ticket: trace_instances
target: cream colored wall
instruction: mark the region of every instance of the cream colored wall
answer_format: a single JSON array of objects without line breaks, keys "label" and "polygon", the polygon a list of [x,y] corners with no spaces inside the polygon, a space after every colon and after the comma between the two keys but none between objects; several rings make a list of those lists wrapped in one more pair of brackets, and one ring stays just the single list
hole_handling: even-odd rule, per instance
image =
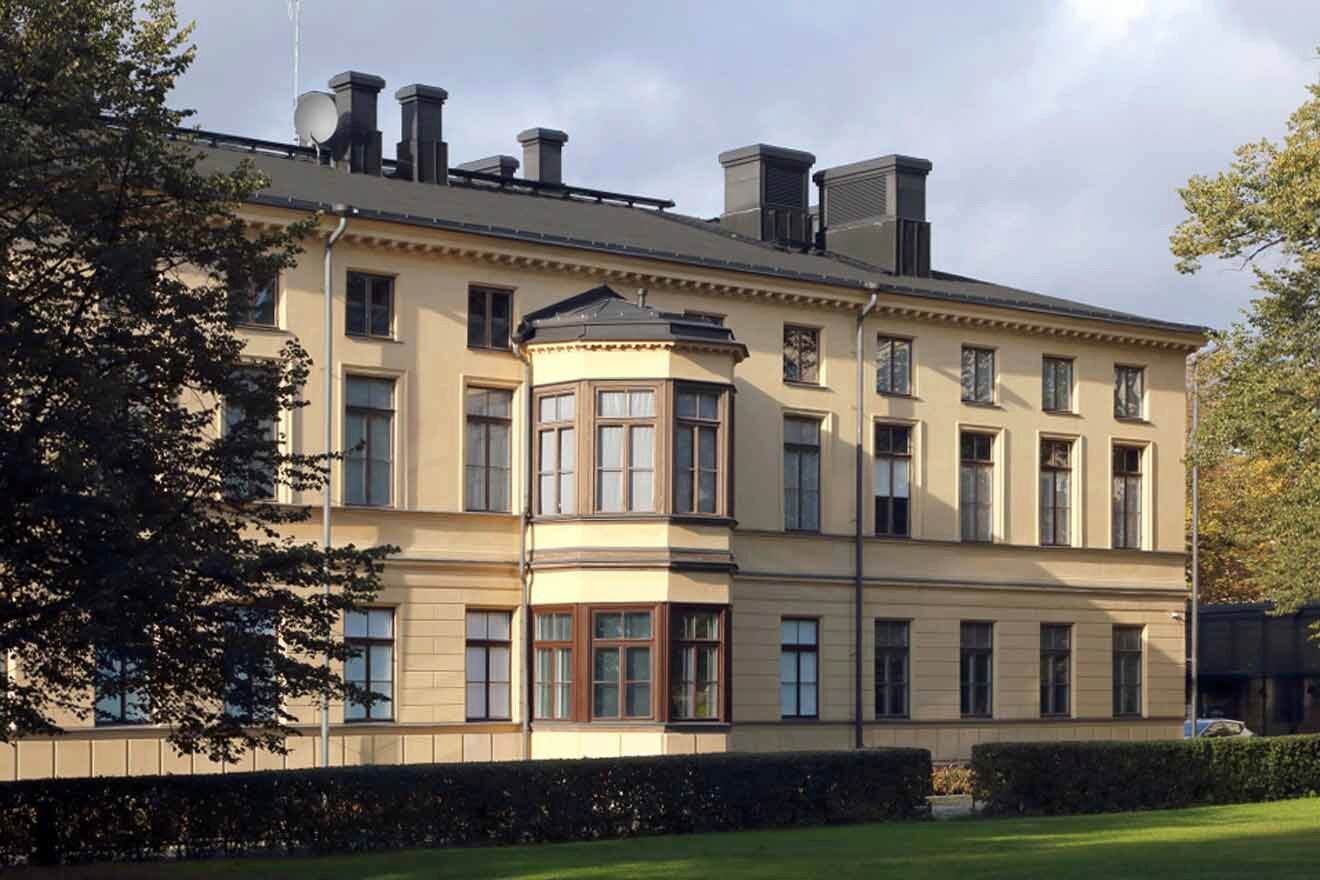
[{"label": "cream colored wall", "polygon": [[[335,729],[335,761],[408,761],[513,757],[521,747],[519,733],[463,723],[462,619],[465,606],[517,605],[517,515],[463,512],[463,388],[468,382],[515,389],[512,500],[521,499],[523,367],[512,354],[466,348],[467,289],[471,283],[512,289],[514,318],[606,282],[628,297],[646,285],[653,306],[720,313],[751,355],[735,366],[724,353],[617,352],[589,363],[581,352],[542,352],[535,384],[589,377],[682,377],[735,382],[735,529],[618,522],[536,526],[530,546],[567,552],[577,547],[732,549],[746,578],[647,571],[546,571],[533,578],[533,601],[733,600],[734,727],[726,740],[682,733],[537,730],[533,750],[546,756],[734,748],[848,746],[851,705],[851,534],[853,527],[854,329],[862,292],[590,253],[570,255],[592,266],[570,270],[554,265],[566,251],[355,220],[334,253],[335,437],[342,437],[343,377],[353,372],[396,377],[393,509],[334,508],[335,541],[399,545],[401,559],[388,567],[381,603],[400,608],[396,648],[400,722],[387,729]],[[1130,333],[1155,342],[1187,345],[1194,337],[882,294],[881,312],[866,320],[865,452],[875,419],[906,419],[915,423],[914,541],[868,540],[867,575],[895,577],[895,586],[869,586],[867,620],[903,610],[914,619],[914,722],[944,722],[964,732],[950,713],[950,650],[962,614],[998,620],[1003,721],[1031,720],[1032,628],[1047,616],[1067,613],[1077,624],[1078,710],[1099,713],[1108,692],[1107,621],[1130,618],[1146,623],[1154,641],[1148,668],[1153,712],[1176,715],[1182,699],[1180,652],[1167,617],[1182,583],[1183,351],[1077,338],[1078,333]],[[82,729],[64,743],[35,739],[0,749],[0,780],[21,775],[214,770],[206,761],[178,759],[160,747],[158,732]],[[279,330],[245,330],[251,357],[272,357],[294,337],[314,358],[303,407],[283,425],[287,447],[310,454],[322,451],[322,308],[320,243],[312,240],[301,263],[282,276]],[[792,611],[824,616],[822,723],[783,726],[777,715],[777,617]],[[1042,431],[1080,438],[1080,548],[1039,550],[1035,540],[1036,449]],[[998,544],[985,548],[957,544],[957,431],[961,424],[1000,430]],[[822,536],[786,536],[782,531],[782,426],[786,412],[822,416]],[[1152,445],[1146,552],[1109,551],[1109,445],[1115,437]],[[343,334],[345,279],[349,269],[395,276],[395,339],[354,339]],[[872,363],[877,332],[914,338],[915,398],[899,401],[874,394]],[[783,324],[818,326],[822,333],[821,386],[791,386],[782,381]],[[968,407],[959,401],[958,352],[965,342],[998,350],[996,408]],[[1080,415],[1049,416],[1040,411],[1040,358],[1045,353],[1075,357]],[[1148,423],[1122,424],[1111,416],[1113,363],[1146,365]],[[316,752],[312,726],[287,760],[266,755],[246,766],[304,766]],[[281,500],[313,506],[313,518],[292,530],[309,541],[319,537],[319,493],[302,492]],[[1035,322],[1040,333],[991,328],[1005,317]],[[961,324],[894,313],[913,307],[946,314]],[[293,214],[253,208],[254,219],[285,223]],[[1105,731],[1153,731],[1152,723],[1102,726]],[[870,464],[867,460],[865,529],[870,532]],[[299,722],[315,725],[315,708],[298,706]],[[889,736],[870,726],[867,738]]]}]

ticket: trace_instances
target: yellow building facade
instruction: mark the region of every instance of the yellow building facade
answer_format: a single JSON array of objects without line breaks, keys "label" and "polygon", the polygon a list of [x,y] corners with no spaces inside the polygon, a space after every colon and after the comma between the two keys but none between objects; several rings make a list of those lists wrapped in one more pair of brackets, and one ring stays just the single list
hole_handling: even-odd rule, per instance
[{"label": "yellow building facade", "polygon": [[[541,179],[453,171],[445,182],[423,180],[403,162],[358,169],[350,149],[333,168],[301,151],[254,151],[272,186],[243,212],[255,227],[284,225],[340,202],[356,208],[333,254],[333,431],[350,457],[333,475],[333,542],[396,545],[374,611],[344,623],[364,659],[345,672],[389,698],[369,709],[331,705],[332,764],[443,762],[705,752],[908,745],[929,748],[937,761],[966,759],[979,741],[1178,738],[1184,713],[1184,367],[1203,337],[1199,328],[1125,315],[930,271],[923,169],[900,156],[816,175],[825,207],[814,216],[814,243],[802,245],[792,233],[808,194],[804,154],[761,147],[725,154],[726,212],[719,222],[698,220],[554,181],[563,140],[543,128],[524,133],[525,162]],[[116,709],[63,735],[0,746],[0,779],[313,767],[320,753],[318,705],[290,705],[301,727],[287,755],[256,753],[228,767],[172,752],[161,729]],[[271,305],[243,330],[252,359],[271,358],[290,337],[315,354],[323,349],[321,251],[335,218],[325,217],[303,260],[267,290]],[[319,453],[326,402],[315,370],[302,407],[277,428],[287,449]],[[869,214],[837,208],[858,176],[890,189]],[[283,490],[270,502],[313,507],[301,537],[319,536],[321,495]],[[800,211],[766,207],[775,174],[790,174]],[[223,143],[205,161],[233,162]],[[910,191],[921,178],[920,219]]]}]

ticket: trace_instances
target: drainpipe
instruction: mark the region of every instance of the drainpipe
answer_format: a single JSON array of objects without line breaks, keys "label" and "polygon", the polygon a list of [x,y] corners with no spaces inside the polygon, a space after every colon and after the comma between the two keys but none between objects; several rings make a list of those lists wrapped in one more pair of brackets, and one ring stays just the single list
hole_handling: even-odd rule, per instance
[{"label": "drainpipe", "polygon": [[531,672],[533,623],[530,618],[530,590],[527,561],[527,539],[531,518],[532,478],[531,453],[534,440],[533,415],[532,366],[525,349],[517,340],[511,343],[513,353],[523,363],[524,413],[525,435],[522,458],[523,488],[522,508],[519,524],[518,557],[518,576],[521,588],[520,613],[525,638],[520,679],[522,711],[521,727],[523,760],[531,759],[530,721],[532,710]]},{"label": "drainpipe", "polygon": [[869,281],[866,286],[870,293],[869,301],[857,318],[856,331],[856,410],[855,463],[855,585],[854,605],[855,625],[854,637],[855,651],[854,686],[854,748],[862,748],[864,743],[862,678],[863,674],[862,639],[863,625],[862,621],[864,585],[863,563],[864,547],[863,523],[865,388],[864,321],[878,304],[878,284]]},{"label": "drainpipe", "polygon": [[[1191,737],[1196,738],[1199,716],[1199,649],[1198,639],[1199,613],[1199,467],[1194,459],[1191,474],[1192,551],[1190,628],[1191,718]],[[1195,447],[1199,413],[1198,357],[1192,354],[1192,389],[1191,426],[1193,442]]]},{"label": "drainpipe", "polygon": [[[340,218],[337,226],[326,241],[324,253],[324,273],[323,280],[324,302],[323,331],[324,335],[324,389],[325,405],[323,421],[325,450],[327,458],[327,468],[323,490],[322,519],[322,548],[327,555],[331,548],[332,463],[329,458],[334,450],[332,425],[333,407],[333,334],[332,254],[335,245],[345,232],[352,209],[341,203],[336,203],[332,210]],[[329,728],[330,694],[328,689],[322,694],[321,723],[322,766],[328,768],[330,763]],[[327,572],[323,587],[327,600],[331,594],[331,583]],[[331,665],[328,652],[323,661],[328,672]]]}]

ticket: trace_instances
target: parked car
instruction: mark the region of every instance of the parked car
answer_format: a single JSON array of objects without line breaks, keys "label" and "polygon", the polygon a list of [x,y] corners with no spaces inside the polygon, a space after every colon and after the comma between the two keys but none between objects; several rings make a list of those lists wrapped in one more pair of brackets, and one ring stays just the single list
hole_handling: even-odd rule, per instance
[{"label": "parked car", "polygon": [[[1242,721],[1220,718],[1199,718],[1197,722],[1197,737],[1250,737],[1255,735]],[[1190,721],[1184,721],[1184,738],[1191,738],[1191,725]]]}]

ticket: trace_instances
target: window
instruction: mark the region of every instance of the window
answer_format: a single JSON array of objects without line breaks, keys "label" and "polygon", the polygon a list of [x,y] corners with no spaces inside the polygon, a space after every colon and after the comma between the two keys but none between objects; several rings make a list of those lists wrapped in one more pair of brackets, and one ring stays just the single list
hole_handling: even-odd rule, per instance
[{"label": "window", "polygon": [[993,435],[965,432],[960,437],[960,512],[962,541],[987,542],[992,541],[993,503]]},{"label": "window", "polygon": [[960,672],[961,683],[960,692],[961,715],[965,717],[992,717],[992,707],[993,625],[989,623],[962,623],[960,638],[961,653]]},{"label": "window", "polygon": [[879,336],[877,340],[877,354],[876,391],[883,394],[911,395],[911,357],[912,341],[907,339]]},{"label": "window", "polygon": [[[235,468],[224,476],[224,496],[232,500],[270,500],[276,496],[276,463],[278,436],[276,428],[274,394],[279,378],[271,369],[257,366],[241,369],[238,380],[248,386],[244,400],[233,397],[225,399],[223,409],[224,436],[239,448],[240,454],[228,461]],[[249,424],[249,411],[244,402],[255,404]]]},{"label": "window", "polygon": [[248,286],[244,303],[245,307],[240,318],[240,323],[272,327],[277,326],[278,316],[277,312],[279,283],[278,274],[262,280],[252,280]]},{"label": "window", "polygon": [[346,380],[345,463],[345,500],[348,505],[387,506],[392,503],[392,433],[394,380],[349,375]]},{"label": "window", "polygon": [[655,393],[654,389],[634,390],[599,390],[597,398],[597,424],[596,511],[601,512],[649,512],[655,510]]},{"label": "window", "polygon": [[1069,359],[1050,357],[1044,357],[1042,364],[1042,409],[1051,412],[1072,412],[1073,361]]},{"label": "window", "polygon": [[538,514],[545,516],[572,514],[576,509],[576,491],[575,468],[576,453],[575,414],[575,395],[570,392],[541,396],[538,405]]},{"label": "window", "polygon": [[511,321],[511,295],[509,291],[472,286],[469,291],[468,312],[468,332],[467,343],[469,347],[502,350],[508,350]]},{"label": "window", "polygon": [[721,612],[717,610],[684,609],[674,612],[672,635],[672,665],[669,673],[671,682],[670,717],[675,720],[714,720],[720,717],[720,690],[721,668],[720,646]]},{"label": "window", "polygon": [[989,404],[994,402],[994,350],[963,346],[961,364],[961,378],[962,400],[966,402]]},{"label": "window", "polygon": [[1115,446],[1113,452],[1112,525],[1113,547],[1117,549],[1140,549],[1142,545],[1141,522],[1142,484],[1141,471],[1142,451],[1141,447]]},{"label": "window", "polygon": [[572,718],[573,640],[573,615],[566,611],[536,613],[534,631],[535,679],[534,714],[537,719],[566,720]]},{"label": "window", "polygon": [[1040,449],[1039,538],[1041,546],[1070,546],[1071,484],[1071,441],[1055,439],[1042,439]]},{"label": "window", "polygon": [[790,417],[785,419],[784,464],[785,529],[798,531],[818,531],[820,527],[820,422],[816,419]]},{"label": "window", "polygon": [[393,308],[393,278],[356,272],[349,272],[348,276],[346,306],[346,333],[353,335],[389,338],[392,334]]},{"label": "window", "polygon": [[818,716],[818,621],[814,619],[784,618],[781,622],[781,652],[780,673],[781,715],[785,718],[814,718]]},{"label": "window", "polygon": [[875,513],[875,534],[905,538],[910,535],[909,510],[911,453],[910,448],[911,429],[905,426],[875,425],[874,495]]},{"label": "window", "polygon": [[512,410],[512,392],[508,390],[468,387],[465,394],[466,431],[465,440],[465,509],[471,511],[488,511],[505,512],[510,510],[510,445]]},{"label": "window", "polygon": [[355,653],[345,662],[344,677],[347,682],[374,696],[369,708],[363,700],[348,696],[345,706],[345,721],[393,719],[393,705],[394,611],[388,608],[375,608],[361,611],[346,611],[344,629],[346,645]]},{"label": "window", "polygon": [[1040,715],[1045,716],[1066,716],[1070,714],[1070,697],[1071,625],[1042,624],[1040,632],[1040,653],[1041,657],[1040,676]]},{"label": "window", "polygon": [[1141,716],[1142,660],[1142,628],[1138,626],[1113,626],[1113,712],[1115,716]]},{"label": "window", "polygon": [[510,716],[510,699],[511,613],[506,611],[467,611],[466,616],[466,644],[465,667],[466,693],[466,717],[468,721],[481,720],[508,720]]},{"label": "window", "polygon": [[678,389],[676,404],[675,467],[675,512],[716,514],[719,510],[720,436],[720,392]]},{"label": "window", "polygon": [[909,621],[877,620],[875,624],[876,653],[875,658],[875,713],[877,718],[899,718],[908,716],[909,654]]},{"label": "window", "polygon": [[784,331],[783,356],[783,377],[785,381],[809,384],[819,384],[819,329],[785,324]]},{"label": "window", "polygon": [[240,723],[274,720],[279,702],[278,682],[275,677],[272,658],[279,649],[274,618],[269,612],[253,608],[235,607],[226,625],[226,642],[222,661],[226,680],[224,702],[224,713]]},{"label": "window", "polygon": [[597,611],[593,613],[592,632],[592,667],[593,673],[592,718],[649,718],[653,715],[651,690],[652,674],[652,611]]},{"label": "window", "polygon": [[1118,365],[1115,369],[1114,404],[1115,417],[1127,419],[1142,419],[1142,411],[1144,375],[1144,368]]},{"label": "window", "polygon": [[121,651],[101,648],[96,650],[95,725],[148,723],[149,719],[147,693],[133,685],[139,667]]}]

